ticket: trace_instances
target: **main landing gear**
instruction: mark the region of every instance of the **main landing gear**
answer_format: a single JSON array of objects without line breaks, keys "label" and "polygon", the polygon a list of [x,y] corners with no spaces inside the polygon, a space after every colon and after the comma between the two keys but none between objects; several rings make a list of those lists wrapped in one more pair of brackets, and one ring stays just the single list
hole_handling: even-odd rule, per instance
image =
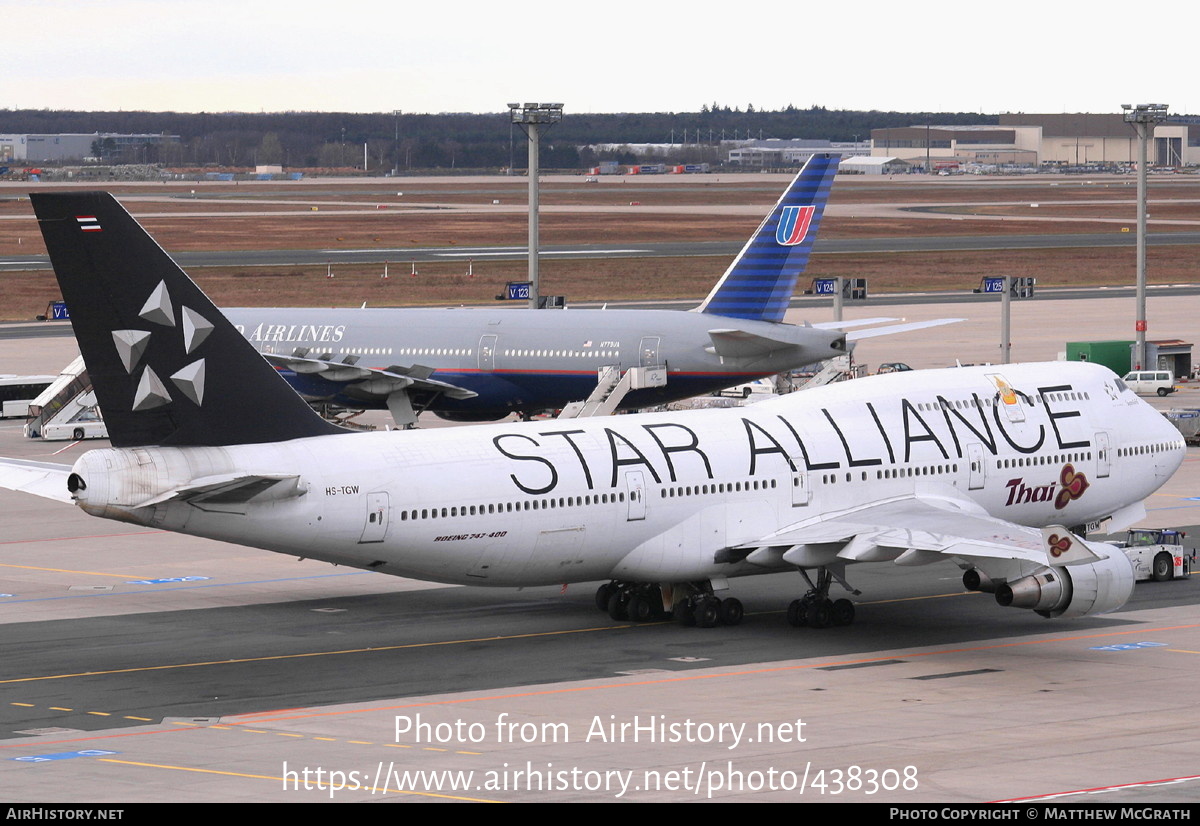
[{"label": "main landing gear", "polygon": [[682,583],[669,586],[667,600],[660,585],[649,583],[631,583],[614,581],[600,586],[595,595],[596,606],[617,621],[647,622],[660,621],[673,617],[682,624],[709,628],[717,625],[736,626],[742,621],[744,610],[741,601],[735,598],[720,599],[714,595],[709,583]]},{"label": "main landing gear", "polygon": [[[818,569],[817,581],[815,585],[805,569],[800,571],[811,588],[804,596],[791,602],[787,610],[787,621],[795,627],[827,628],[833,626],[846,626],[851,624],[855,617],[855,605],[848,599],[831,600],[827,592],[835,577],[827,567],[822,567]],[[848,590],[852,590],[838,577],[839,581]],[[855,595],[861,592],[851,591]]]},{"label": "main landing gear", "polygon": [[[744,606],[738,598],[717,598],[711,581],[660,584],[613,581],[599,586],[595,596],[596,607],[617,621],[652,622],[672,618],[684,625],[707,628],[719,625],[736,626],[743,620]],[[839,571],[823,566],[816,569],[816,582],[810,576],[808,570],[799,569],[810,589],[803,596],[790,602],[787,611],[787,620],[794,627],[826,628],[834,626],[847,626],[853,623],[856,611],[854,603],[844,597],[833,601],[829,596],[829,588],[835,581],[853,595],[861,594],[847,583]]]}]

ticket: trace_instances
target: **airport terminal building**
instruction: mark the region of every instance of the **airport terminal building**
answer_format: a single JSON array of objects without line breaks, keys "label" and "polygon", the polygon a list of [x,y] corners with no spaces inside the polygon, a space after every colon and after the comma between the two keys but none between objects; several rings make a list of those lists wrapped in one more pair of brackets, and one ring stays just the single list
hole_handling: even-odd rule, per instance
[{"label": "airport terminal building", "polygon": [[[1018,114],[1000,115],[998,125],[976,125],[956,126],[922,125],[872,130],[872,155],[898,157],[919,166],[928,163],[933,169],[972,164],[982,165],[1039,167],[1050,164],[1069,168],[1102,165],[1128,165],[1136,163],[1138,155],[1137,137],[1133,127],[1124,121],[1122,114]],[[1193,123],[1182,117],[1156,126],[1148,152],[1151,166],[1174,167],[1200,164],[1200,119]]]}]

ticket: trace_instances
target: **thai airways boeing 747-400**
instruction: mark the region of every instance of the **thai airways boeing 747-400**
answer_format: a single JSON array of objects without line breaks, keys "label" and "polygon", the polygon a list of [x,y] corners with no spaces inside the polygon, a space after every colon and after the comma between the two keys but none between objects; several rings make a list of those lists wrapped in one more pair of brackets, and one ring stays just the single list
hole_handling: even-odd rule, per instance
[{"label": "thai airways boeing 747-400", "polygon": [[119,205],[103,192],[31,196],[114,447],[84,453],[72,467],[14,460],[0,461],[0,485],[74,504],[93,515],[396,575],[453,583],[514,587],[601,580],[596,599],[614,616],[643,620],[670,612],[704,626],[741,621],[741,603],[727,592],[738,576],[773,573],[795,575],[799,592],[788,613],[794,623],[818,626],[852,621],[855,605],[828,592],[858,564],[917,565],[953,557],[966,571],[966,587],[995,592],[999,603],[1067,617],[1115,610],[1129,597],[1135,575],[1120,549],[1080,537],[1077,526],[1108,519],[1118,528],[1144,515],[1143,501],[1177,470],[1186,449],[1178,431],[1105,368],[1087,363],[1049,363],[894,373],[801,392],[746,408],[374,433],[345,432],[321,419]]}]

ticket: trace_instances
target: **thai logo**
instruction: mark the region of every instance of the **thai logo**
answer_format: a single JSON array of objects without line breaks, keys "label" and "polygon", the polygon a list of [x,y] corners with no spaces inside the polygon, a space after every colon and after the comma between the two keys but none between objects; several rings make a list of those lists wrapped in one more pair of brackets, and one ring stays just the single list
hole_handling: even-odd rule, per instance
[{"label": "thai logo", "polygon": [[1049,549],[1049,554],[1053,557],[1057,558],[1067,553],[1071,548],[1072,542],[1069,536],[1060,536],[1057,534],[1051,534],[1048,538]]},{"label": "thai logo", "polygon": [[1076,471],[1071,463],[1062,467],[1058,481],[1050,484],[1030,486],[1026,485],[1023,478],[1011,479],[1005,484],[1009,491],[1006,506],[1053,501],[1056,509],[1062,509],[1075,500],[1081,497],[1090,485],[1084,474]]},{"label": "thai logo", "polygon": [[783,246],[793,246],[802,243],[806,236],[816,209],[815,205],[807,206],[784,206],[776,230],[776,242]]},{"label": "thai logo", "polygon": [[1088,487],[1089,483],[1084,474],[1076,472],[1072,464],[1068,464],[1063,467],[1059,480],[1062,487],[1055,500],[1055,509],[1061,509],[1065,507],[1072,501],[1081,497]]}]

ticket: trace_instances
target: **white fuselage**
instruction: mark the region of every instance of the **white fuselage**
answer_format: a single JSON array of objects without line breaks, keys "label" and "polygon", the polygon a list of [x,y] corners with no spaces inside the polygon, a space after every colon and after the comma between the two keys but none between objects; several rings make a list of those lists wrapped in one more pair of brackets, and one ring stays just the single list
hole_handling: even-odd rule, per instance
[{"label": "white fuselage", "polygon": [[[1154,492],[1179,466],[1185,448],[1177,430],[1103,368],[1074,362],[925,371],[874,377],[802,392],[747,408],[318,437],[279,443],[218,448],[146,448],[92,451],[74,467],[88,485],[75,498],[89,513],[393,574],[452,583],[523,586],[608,579],[677,582],[782,570],[722,554],[724,550],[756,541],[813,515],[913,492],[919,485],[948,484],[998,518],[1025,526],[1077,525],[1104,518]],[[233,472],[299,476],[289,491],[238,502],[172,500],[136,507],[180,487]]]}]

